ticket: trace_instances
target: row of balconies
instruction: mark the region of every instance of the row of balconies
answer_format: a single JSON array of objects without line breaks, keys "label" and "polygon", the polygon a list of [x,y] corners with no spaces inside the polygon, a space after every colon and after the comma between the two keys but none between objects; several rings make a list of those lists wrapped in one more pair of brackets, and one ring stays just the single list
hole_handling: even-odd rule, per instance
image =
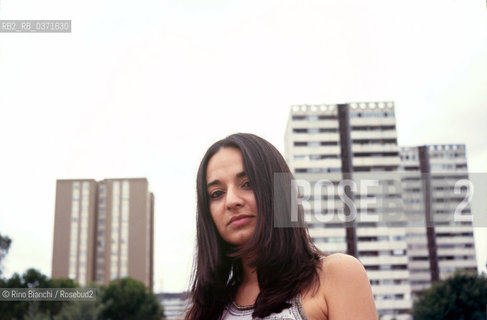
[{"label": "row of balconies", "polygon": [[444,233],[448,232],[454,234],[459,234],[469,232],[473,232],[473,230],[471,226],[453,226],[455,227],[449,226],[439,226],[435,228],[435,230],[438,234],[439,232]]},{"label": "row of balconies", "polygon": [[422,261],[409,261],[408,265],[409,269],[429,269],[430,267],[429,260],[424,260]]},{"label": "row of balconies", "polygon": [[398,294],[402,293],[406,295],[409,295],[411,289],[409,283],[405,284],[399,285],[385,285],[381,284],[377,285],[371,285],[371,287],[373,294],[377,295],[378,294]]},{"label": "row of balconies", "polygon": [[402,228],[392,228],[382,227],[378,227],[376,228],[358,228],[357,231],[357,236],[377,236],[381,235],[394,236],[404,236],[406,231]]},{"label": "row of balconies", "polygon": [[344,253],[347,251],[346,244],[347,243],[315,243],[316,246],[322,251],[326,253]]},{"label": "row of balconies", "polygon": [[359,259],[364,266],[371,265],[382,265],[403,264],[407,264],[408,262],[408,257],[406,256],[394,256],[390,255],[386,256],[368,257],[364,257],[359,255]]},{"label": "row of balconies", "polygon": [[438,248],[437,251],[437,253],[439,257],[444,256],[459,256],[464,255],[471,256],[475,256],[475,248],[463,248],[465,249],[458,248],[446,249]]},{"label": "row of balconies", "polygon": [[380,280],[385,279],[401,279],[408,278],[409,280],[410,275],[409,270],[367,270],[367,274],[370,280],[371,279],[376,279]]},{"label": "row of balconies", "polygon": [[410,278],[411,281],[430,281],[431,277],[431,273],[429,271],[427,272],[423,272],[413,273],[412,271]]},{"label": "row of balconies", "polygon": [[393,117],[370,117],[372,118],[365,117],[361,118],[357,117],[354,117],[350,119],[350,125],[353,126],[357,126],[361,125],[363,126],[368,125],[366,126],[381,125],[395,125],[395,118]]},{"label": "row of balconies", "polygon": [[462,268],[477,268],[477,264],[475,258],[470,258],[472,259],[462,260],[447,260],[439,261],[439,264],[440,268],[443,267],[453,268],[457,269]]},{"label": "row of balconies", "polygon": [[436,237],[436,243],[439,244],[446,244],[444,243],[453,244],[460,244],[469,243],[473,244],[474,242],[474,238],[469,236],[452,236],[450,237],[446,237],[442,238]]},{"label": "row of balconies", "polygon": [[406,250],[407,246],[405,242],[401,241],[387,241],[382,242],[359,242],[358,245],[359,249],[364,251],[369,250]]},{"label": "row of balconies", "polygon": [[[352,140],[357,139],[397,139],[397,132],[393,130],[381,131],[353,131],[352,129],[350,136]],[[397,151],[399,151],[398,148]]]},{"label": "row of balconies", "polygon": [[397,157],[376,157],[370,156],[372,157],[354,157],[352,161],[353,162],[353,166],[368,166],[372,167],[377,166],[396,166],[400,165],[400,159]]},{"label": "row of balconies", "polygon": [[409,256],[428,256],[428,250],[427,248],[425,249],[408,249],[408,251],[407,251]]},{"label": "row of balconies", "polygon": [[339,133],[337,132],[335,133],[329,132],[325,133],[300,133],[298,134],[296,133],[292,135],[292,141],[295,142],[299,142],[306,141],[304,142],[319,141],[336,141],[338,146],[340,140]]}]

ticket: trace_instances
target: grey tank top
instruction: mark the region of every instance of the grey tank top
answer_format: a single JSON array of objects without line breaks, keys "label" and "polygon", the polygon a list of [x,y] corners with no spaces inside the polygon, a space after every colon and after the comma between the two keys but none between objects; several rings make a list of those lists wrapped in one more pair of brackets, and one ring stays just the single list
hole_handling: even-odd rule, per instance
[{"label": "grey tank top", "polygon": [[283,310],[278,313],[274,313],[264,318],[252,318],[252,314],[254,310],[253,305],[249,306],[240,306],[235,303],[226,306],[222,315],[221,320],[255,320],[259,319],[264,320],[307,320],[302,305],[301,296],[299,293],[295,298],[290,301],[291,307]]}]

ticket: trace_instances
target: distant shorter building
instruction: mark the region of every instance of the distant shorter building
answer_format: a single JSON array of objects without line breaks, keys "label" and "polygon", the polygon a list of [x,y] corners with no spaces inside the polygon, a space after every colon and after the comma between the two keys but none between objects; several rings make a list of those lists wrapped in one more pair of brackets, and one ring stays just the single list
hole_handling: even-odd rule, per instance
[{"label": "distant shorter building", "polygon": [[462,144],[444,144],[408,147],[402,147],[400,150],[404,206],[409,222],[407,233],[410,279],[413,297],[417,297],[434,282],[452,275],[457,270],[477,271],[477,266],[471,208],[467,200],[469,175],[467,168],[466,147]]},{"label": "distant shorter building", "polygon": [[133,178],[131,179],[106,179],[98,182],[92,179],[82,180],[57,180],[56,193],[52,271],[52,277],[69,277],[83,286],[91,282],[96,282],[107,285],[111,280],[128,276],[141,281],[151,290],[153,289],[153,250],[154,196],[149,190],[147,178]]},{"label": "distant shorter building", "polygon": [[189,297],[189,293],[185,292],[180,293],[162,293],[156,294],[159,300],[164,309],[165,319],[168,320],[183,320],[186,312],[189,306],[190,301]]}]

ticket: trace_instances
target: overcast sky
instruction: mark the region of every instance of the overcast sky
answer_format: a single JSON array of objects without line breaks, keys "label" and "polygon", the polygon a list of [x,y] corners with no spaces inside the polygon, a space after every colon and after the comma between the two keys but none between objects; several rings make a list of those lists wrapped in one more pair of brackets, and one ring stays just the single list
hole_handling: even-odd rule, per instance
[{"label": "overcast sky", "polygon": [[[399,145],[466,143],[470,172],[487,172],[487,15],[484,0],[376,0],[362,1],[340,0],[275,0],[243,1],[215,0],[78,1],[66,0],[0,0],[0,19],[72,19],[72,34],[0,34],[0,232],[14,239],[5,266],[7,276],[34,266],[50,277],[51,267],[56,179],[91,178],[146,177],[155,196],[155,291],[180,291],[188,288],[195,234],[195,173],[202,155],[212,142],[234,132],[251,132],[263,136],[283,151],[284,131],[291,105],[372,101],[395,101]],[[476,230],[479,265],[486,265],[487,237]]]}]

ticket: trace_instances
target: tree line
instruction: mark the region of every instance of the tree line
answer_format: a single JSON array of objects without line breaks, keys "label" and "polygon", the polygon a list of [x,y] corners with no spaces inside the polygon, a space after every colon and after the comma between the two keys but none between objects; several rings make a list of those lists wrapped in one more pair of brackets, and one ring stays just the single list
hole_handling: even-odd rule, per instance
[{"label": "tree line", "polygon": [[[96,289],[96,301],[0,301],[0,320],[54,320],[109,319],[113,320],[126,319],[138,319],[161,320],[164,315],[163,309],[155,295],[147,288],[143,282],[128,277],[112,280],[108,286],[101,286],[95,283],[90,284],[85,287]],[[70,278],[49,278],[36,269],[29,269],[21,275],[16,273],[8,279],[0,278],[0,288],[79,288],[78,284]]]}]

